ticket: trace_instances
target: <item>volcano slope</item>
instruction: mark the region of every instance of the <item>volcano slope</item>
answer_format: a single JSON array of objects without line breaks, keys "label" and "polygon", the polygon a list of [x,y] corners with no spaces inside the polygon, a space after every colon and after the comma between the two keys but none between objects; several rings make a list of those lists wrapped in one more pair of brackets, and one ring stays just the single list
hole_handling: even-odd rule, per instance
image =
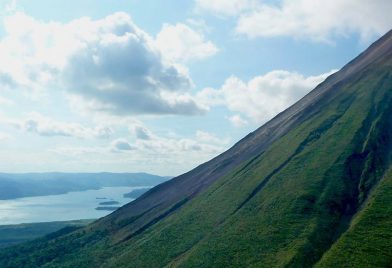
[{"label": "volcano slope", "polygon": [[158,186],[124,207],[84,228],[63,230],[33,242],[0,250],[0,267],[313,267],[386,267],[392,263],[392,137],[392,32],[389,32],[341,70],[330,77],[297,103],[239,142],[225,153],[185,174]]}]

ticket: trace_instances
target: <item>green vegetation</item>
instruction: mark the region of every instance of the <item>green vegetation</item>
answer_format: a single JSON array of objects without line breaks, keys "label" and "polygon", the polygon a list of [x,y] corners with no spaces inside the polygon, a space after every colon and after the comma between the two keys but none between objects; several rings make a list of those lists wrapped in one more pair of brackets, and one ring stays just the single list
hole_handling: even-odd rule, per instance
[{"label": "green vegetation", "polygon": [[80,227],[85,226],[94,220],[76,220],[74,221],[45,222],[43,223],[33,223],[10,225],[0,225],[0,247],[4,247],[22,243],[31,240],[35,239],[60,230],[66,227]]},{"label": "green vegetation", "polygon": [[392,169],[385,176],[385,177],[377,187],[362,210],[360,211],[348,230],[332,247],[323,257],[317,267],[331,267],[344,266],[341,264],[350,264],[351,267],[390,267],[392,260],[392,255],[391,251],[392,245],[392,234],[391,230],[392,222]]}]

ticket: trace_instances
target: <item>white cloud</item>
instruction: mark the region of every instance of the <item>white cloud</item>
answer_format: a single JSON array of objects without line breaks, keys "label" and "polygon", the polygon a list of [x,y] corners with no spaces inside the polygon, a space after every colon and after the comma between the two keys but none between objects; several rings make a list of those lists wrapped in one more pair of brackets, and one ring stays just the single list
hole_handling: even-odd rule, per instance
[{"label": "white cloud", "polygon": [[234,1],[212,0],[196,0],[197,7],[213,12],[218,15],[223,14],[229,15],[237,17],[237,25],[235,31],[240,34],[243,34],[251,38],[260,37],[270,37],[285,36],[316,41],[327,42],[333,42],[333,39],[338,36],[344,36],[354,33],[358,33],[364,41],[375,35],[381,35],[391,29],[392,25],[392,16],[389,15],[392,8],[392,1],[388,0],[332,0],[328,1],[318,0],[281,0],[277,3],[268,4],[263,1],[254,1],[238,0]]},{"label": "white cloud", "polygon": [[[245,82],[238,78],[233,76],[227,79],[220,89],[207,88],[198,93],[198,97],[201,102],[208,106],[226,106],[231,112],[239,113],[257,123],[261,123],[266,121],[286,108],[298,100],[315,87],[334,71],[316,76],[312,76],[306,77],[298,73],[285,71],[281,70],[273,71],[261,76],[256,77],[247,82]],[[238,115],[228,118],[233,123],[239,125],[245,123],[244,119]]]},{"label": "white cloud", "polygon": [[308,38],[318,41],[330,41],[335,35],[344,35],[352,33],[359,33],[363,39],[367,39],[375,34],[379,35],[383,34],[391,28],[392,24],[392,18],[389,11],[392,10],[392,2],[389,0],[378,0],[374,1],[362,0],[333,0],[329,1],[315,0],[285,0],[279,6],[265,5],[261,5],[254,11],[242,15],[239,19],[236,31],[252,37],[292,36],[298,38]]},{"label": "white cloud", "polygon": [[137,147],[145,154],[153,154],[157,157],[168,157],[174,160],[178,156],[185,157],[189,153],[197,153],[201,156],[205,156],[207,155],[212,156],[219,153],[223,151],[224,147],[214,144],[202,142],[196,139],[188,138],[171,138],[159,137],[155,136],[152,140],[137,140]]},{"label": "white cloud", "polygon": [[[44,23],[22,13],[17,13],[4,19],[5,37],[0,40],[0,87],[31,89],[61,89],[84,100],[86,106],[93,110],[118,115],[147,114],[184,114],[191,115],[205,112],[190,96],[187,92],[193,84],[185,69],[176,64],[166,61],[167,56],[162,54],[154,39],[135,25],[128,14],[122,13],[116,13],[100,20],[92,20],[88,18],[82,18],[66,23],[52,22]],[[195,56],[201,56],[202,51],[197,51]],[[166,98],[167,94],[176,97],[171,99]]]},{"label": "white cloud", "polygon": [[248,124],[248,121],[244,119],[239,115],[234,115],[229,117],[228,116],[229,121],[236,127],[239,128]]},{"label": "white cloud", "polygon": [[150,140],[152,139],[152,135],[150,131],[146,128],[140,125],[134,125],[132,128],[132,132],[133,132],[137,139],[144,140]]},{"label": "white cloud", "polygon": [[199,10],[204,10],[220,15],[231,16],[236,15],[242,11],[247,10],[253,6],[254,6],[255,2],[254,0],[229,0],[231,1],[225,0],[196,0],[196,8]]},{"label": "white cloud", "polygon": [[196,152],[202,155],[211,155],[211,156],[223,151],[230,140],[219,138],[214,135],[204,131],[197,131],[194,137],[187,138],[179,137],[164,137],[156,135],[146,127],[141,125],[136,125],[131,128],[136,138],[136,145],[140,152],[151,153],[159,155],[182,155],[187,153]]},{"label": "white cloud", "polygon": [[136,150],[136,147],[132,146],[126,139],[121,138],[112,142],[111,146],[113,151],[115,152],[128,151]]},{"label": "white cloud", "polygon": [[108,166],[125,166],[130,169],[163,174],[174,175],[183,173],[208,160],[227,149],[231,140],[223,139],[205,131],[198,131],[190,137],[185,138],[172,134],[165,136],[159,136],[154,133],[143,125],[137,125],[150,134],[149,140],[137,138],[134,142],[132,138],[122,138],[116,139],[105,146],[83,147],[85,146],[61,146],[47,150],[51,153],[54,153],[69,163],[83,163],[83,165],[90,165],[95,171],[97,165],[103,169]]},{"label": "white cloud", "polygon": [[212,31],[212,27],[207,24],[205,20],[198,18],[199,19],[192,18],[190,18],[186,20],[187,24],[198,31],[198,32],[205,33],[209,33]]},{"label": "white cloud", "polygon": [[11,13],[15,11],[17,7],[17,2],[16,0],[12,0],[5,6],[5,10],[7,13]]},{"label": "white cloud", "polygon": [[226,145],[231,141],[228,139],[222,139],[222,138],[208,132],[200,130],[199,129],[196,133],[196,140],[202,143],[208,143],[218,145]]},{"label": "white cloud", "polygon": [[11,139],[11,136],[8,134],[0,132],[0,141],[3,141]]},{"label": "white cloud", "polygon": [[174,25],[164,24],[161,30],[158,34],[156,40],[157,46],[162,52],[162,54],[170,60],[176,62],[184,62],[195,59],[203,59],[211,56],[218,52],[218,48],[211,42],[206,40],[202,32],[197,31],[184,24],[178,23]]},{"label": "white cloud", "polygon": [[8,99],[1,96],[0,97],[0,105],[13,105],[14,103],[13,101]]},{"label": "white cloud", "polygon": [[26,132],[34,133],[41,136],[52,137],[59,136],[66,137],[83,138],[81,139],[95,138],[106,139],[112,136],[114,132],[113,129],[107,126],[99,126],[94,128],[90,128],[77,123],[64,122],[56,121],[50,118],[35,112],[33,112],[26,115],[24,119],[15,119],[4,117],[0,117],[0,123],[1,123]]},{"label": "white cloud", "polygon": [[199,154],[203,157],[209,156],[211,157],[225,150],[230,141],[227,137],[223,139],[205,131],[197,131],[194,136],[186,138],[175,136],[167,137],[157,135],[140,123],[139,123],[132,126],[130,129],[136,139],[133,143],[129,139],[121,137],[111,141],[108,146],[98,147],[61,147],[50,150],[60,154],[80,155],[97,153],[98,154],[104,155],[108,153],[115,153],[129,151],[135,151],[133,155],[143,157],[143,158],[150,157],[154,158],[165,157],[171,158],[184,157],[189,153]]}]

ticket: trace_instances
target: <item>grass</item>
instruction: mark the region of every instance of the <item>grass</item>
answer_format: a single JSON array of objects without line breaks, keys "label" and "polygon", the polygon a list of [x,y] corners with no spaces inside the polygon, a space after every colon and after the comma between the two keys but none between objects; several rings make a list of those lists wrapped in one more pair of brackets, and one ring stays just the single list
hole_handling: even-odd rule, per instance
[{"label": "grass", "polygon": [[372,194],[362,211],[358,213],[347,232],[327,251],[321,260],[316,267],[389,267],[392,262],[392,255],[391,251],[392,245],[392,234],[391,230],[392,224],[392,169],[385,176],[385,177]]},{"label": "grass", "polygon": [[30,223],[10,225],[0,225],[0,247],[5,247],[18,244],[39,238],[69,226],[78,227],[84,226],[92,222],[94,220],[77,220],[73,221],[64,221],[52,222],[34,223]]}]

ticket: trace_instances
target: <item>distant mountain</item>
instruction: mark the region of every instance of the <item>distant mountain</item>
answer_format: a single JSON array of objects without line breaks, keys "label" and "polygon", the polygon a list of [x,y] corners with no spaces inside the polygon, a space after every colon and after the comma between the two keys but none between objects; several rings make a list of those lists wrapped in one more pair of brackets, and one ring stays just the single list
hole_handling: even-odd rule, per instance
[{"label": "distant mountain", "polygon": [[50,238],[43,239],[0,251],[0,267],[314,267],[390,267],[392,260],[392,165],[392,32],[389,32],[341,70],[328,78],[300,101],[239,142],[226,152],[189,172],[153,188],[134,201],[105,217],[82,229]]},{"label": "distant mountain", "polygon": [[103,187],[126,186],[134,187],[139,186],[154,186],[167,181],[170,177],[164,177],[143,173],[30,173],[18,174],[0,173],[0,200],[10,199],[33,196],[40,196],[58,194],[62,194],[73,191],[82,191],[86,190],[99,189]]},{"label": "distant mountain", "polygon": [[135,189],[130,192],[123,195],[126,199],[127,198],[135,199],[139,197],[143,194],[147,192],[147,191],[151,189],[149,188],[142,188],[138,189]]}]

